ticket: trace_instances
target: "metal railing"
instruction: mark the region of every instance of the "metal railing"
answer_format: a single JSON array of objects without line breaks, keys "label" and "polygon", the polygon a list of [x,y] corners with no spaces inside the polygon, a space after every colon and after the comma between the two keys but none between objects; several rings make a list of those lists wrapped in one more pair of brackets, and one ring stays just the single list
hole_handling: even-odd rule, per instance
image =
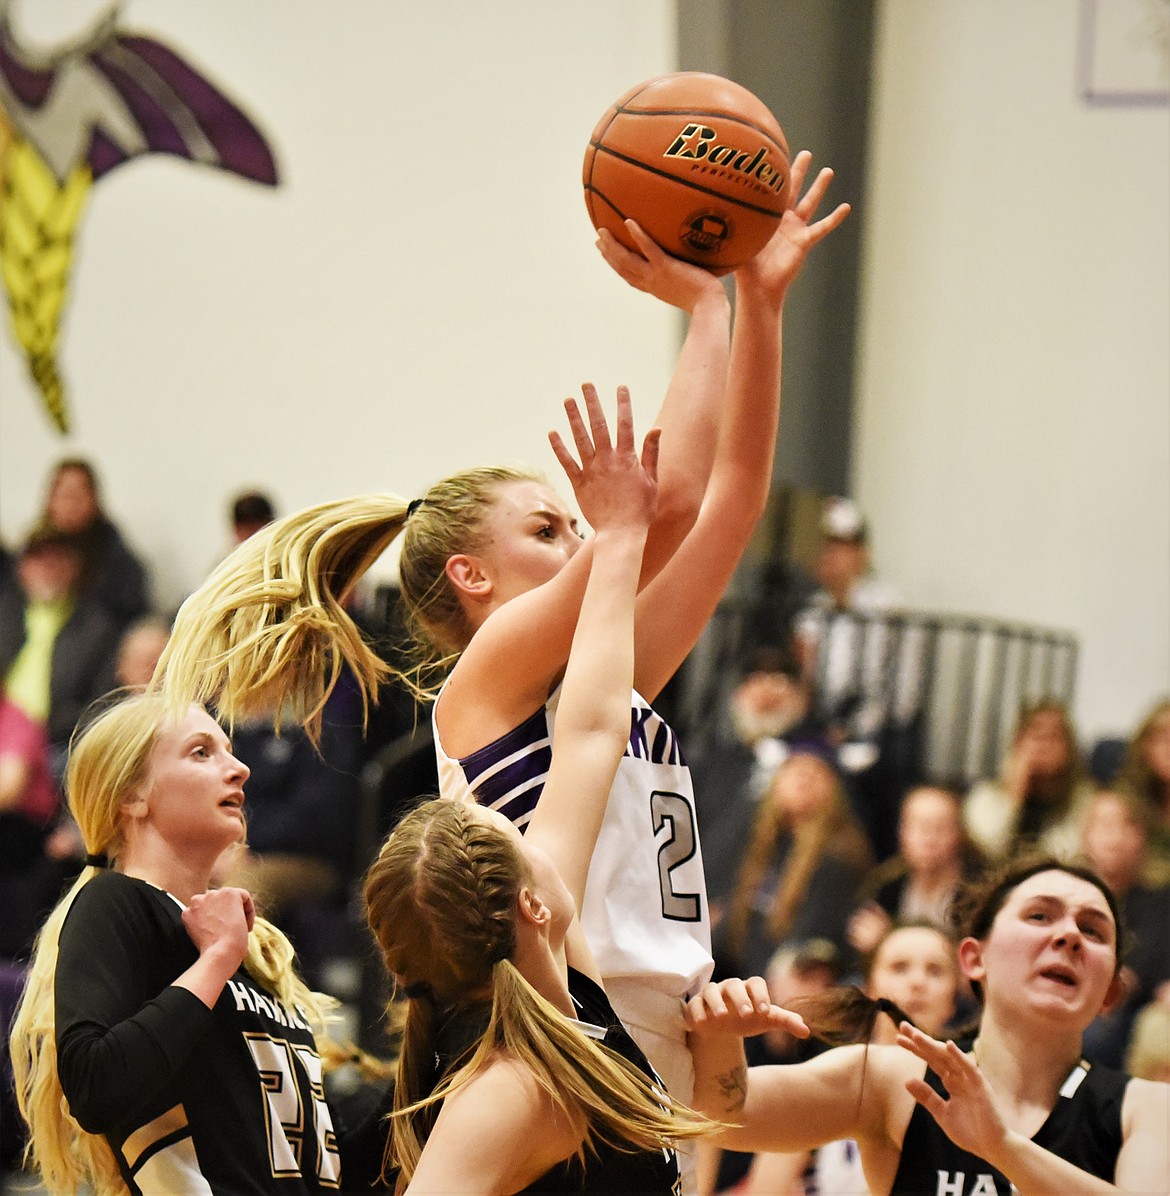
[{"label": "metal railing", "polygon": [[[990,618],[909,610],[883,614],[836,612],[813,616],[816,643],[830,647],[815,653],[811,689],[814,715],[826,721],[844,710],[867,738],[901,737],[906,783],[928,781],[962,787],[996,772],[1022,704],[1052,698],[1071,704],[1074,695],[1078,650],[1077,638],[1068,632]],[[753,645],[748,637],[755,605],[739,601],[724,601],[671,689],[668,713],[693,760],[731,733],[727,714],[729,698]]]}]

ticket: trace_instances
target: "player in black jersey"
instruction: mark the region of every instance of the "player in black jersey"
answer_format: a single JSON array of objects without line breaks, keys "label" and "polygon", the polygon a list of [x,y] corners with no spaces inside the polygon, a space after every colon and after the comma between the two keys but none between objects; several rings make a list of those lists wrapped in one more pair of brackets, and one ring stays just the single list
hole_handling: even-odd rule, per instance
[{"label": "player in black jersey", "polygon": [[100,1194],[301,1193],[341,1187],[339,1143],[324,1096],[315,1031],[322,1023],[322,1004],[294,972],[292,947],[280,931],[256,916],[244,889],[211,889],[215,862],[243,839],[245,766],[234,757],[223,729],[199,706],[174,716],[158,694],[138,694],[107,709],[81,734],[71,749],[65,788],[88,853],[86,866],[41,933],[11,1040],[20,1107],[30,1129],[30,1160],[51,1192],[74,1191],[87,1182]]},{"label": "player in black jersey", "polygon": [[806,1149],[843,1136],[857,1139],[869,1189],[879,1196],[1006,1196],[1010,1193],[1170,1192],[1170,1085],[1140,1080],[1081,1060],[1081,1039],[1086,1026],[1120,994],[1120,924],[1115,898],[1103,881],[1089,870],[1044,856],[1016,862],[988,878],[972,894],[958,961],[983,1004],[978,1032],[968,1054],[952,1042],[937,1042],[903,1021],[895,1047],[844,1046],[801,1065],[746,1069],[740,1034],[760,1032],[779,1011],[769,1006],[762,980],[710,986],[688,1009],[697,1075],[696,1108],[739,1126],[718,1139],[731,1148],[788,1151]]},{"label": "player in black jersey", "polygon": [[672,1192],[679,1180],[672,1142],[708,1131],[705,1122],[669,1100],[643,1056],[612,1013],[577,918],[592,852],[615,771],[629,736],[635,592],[656,491],[657,436],[652,433],[638,463],[627,395],[621,391],[614,447],[595,397],[588,398],[590,434],[581,420],[572,420],[581,466],[558,450],[584,512],[596,530],[593,559],[565,677],[547,781],[524,838],[502,814],[473,804],[438,798],[410,813],[391,835],[366,877],[368,917],[389,968],[409,999],[390,1140],[392,1156],[413,1192],[507,1194],[525,1191]]}]

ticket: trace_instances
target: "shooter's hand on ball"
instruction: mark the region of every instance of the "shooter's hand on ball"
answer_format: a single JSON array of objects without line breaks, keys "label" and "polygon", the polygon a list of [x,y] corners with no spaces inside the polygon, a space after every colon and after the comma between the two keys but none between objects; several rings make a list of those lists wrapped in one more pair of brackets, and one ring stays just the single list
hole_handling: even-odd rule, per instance
[{"label": "shooter's hand on ball", "polygon": [[833,177],[832,169],[825,168],[820,171],[805,193],[800,195],[811,163],[810,151],[801,151],[792,163],[790,187],[795,200],[783,216],[775,233],[759,254],[736,270],[737,285],[756,287],[775,303],[782,302],[788,288],[799,274],[811,249],[842,223],[851,210],[849,203],[842,203],[826,216],[814,221],[815,212],[822,202]]},{"label": "shooter's hand on ball", "polygon": [[599,230],[596,244],[608,264],[630,285],[690,314],[704,295],[724,297],[722,285],[714,275],[707,270],[667,254],[632,220],[627,220],[624,225],[639,248],[637,254],[625,247],[605,228]]}]

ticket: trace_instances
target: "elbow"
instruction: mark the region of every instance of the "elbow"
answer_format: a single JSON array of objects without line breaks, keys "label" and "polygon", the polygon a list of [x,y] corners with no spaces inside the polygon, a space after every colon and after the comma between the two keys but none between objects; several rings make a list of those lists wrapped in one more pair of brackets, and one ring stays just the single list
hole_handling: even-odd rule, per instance
[{"label": "elbow", "polygon": [[673,472],[662,479],[654,521],[654,529],[657,534],[671,539],[680,544],[696,523],[704,497],[704,479],[677,472]]},{"label": "elbow", "polygon": [[111,1132],[114,1127],[114,1120],[110,1115],[112,1106],[109,1100],[103,1100],[90,1084],[75,1083],[63,1088],[70,1115],[86,1133],[99,1136]]},{"label": "elbow", "polygon": [[62,1091],[73,1119],[89,1134],[101,1135],[113,1132],[135,1106],[142,1093],[137,1079],[124,1063],[113,1063],[101,1047],[85,1051],[59,1044],[58,1073]]}]

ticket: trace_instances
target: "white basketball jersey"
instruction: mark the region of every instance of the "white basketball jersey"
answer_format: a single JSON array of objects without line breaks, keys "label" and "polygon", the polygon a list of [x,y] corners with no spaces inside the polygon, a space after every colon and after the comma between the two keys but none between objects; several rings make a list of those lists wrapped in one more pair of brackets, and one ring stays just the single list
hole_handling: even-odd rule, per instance
[{"label": "white basketball jersey", "polygon": [[[691,777],[673,731],[643,698],[632,692],[631,735],[616,776],[589,871],[581,916],[582,926],[603,978],[633,981],[664,996],[680,1000],[692,995],[710,976],[712,966],[709,917]],[[480,803],[502,812],[523,831],[528,822],[547,778],[558,689],[546,705],[517,728],[460,761],[447,756],[434,729],[441,795]]]}]

